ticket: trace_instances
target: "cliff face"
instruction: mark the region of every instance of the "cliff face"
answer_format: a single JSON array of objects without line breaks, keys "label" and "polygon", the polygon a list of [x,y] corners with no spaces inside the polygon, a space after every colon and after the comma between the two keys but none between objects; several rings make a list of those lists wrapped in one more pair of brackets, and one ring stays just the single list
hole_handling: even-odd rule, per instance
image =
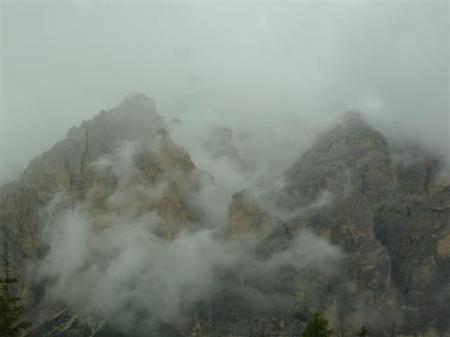
[{"label": "cliff face", "polygon": [[120,141],[148,141],[154,132],[163,127],[162,118],[157,114],[154,101],[143,95],[134,95],[124,100],[119,106],[108,111],[103,111],[92,120],[83,122],[78,128],[73,128],[69,130],[65,139],[57,143],[52,149],[33,160],[23,174],[21,181],[24,185],[32,186],[43,192],[55,192],[62,189],[72,191],[84,189],[86,171],[91,163],[103,155],[112,153]]},{"label": "cliff face", "polygon": [[438,192],[427,195],[416,195],[400,196],[390,203],[381,205],[375,212],[375,234],[378,239],[387,250],[391,261],[391,277],[393,285],[398,292],[398,302],[405,320],[405,327],[409,332],[436,329],[440,331],[447,331],[449,326],[450,308],[449,304],[450,296],[449,290],[450,270],[449,240],[450,190],[446,187]]},{"label": "cliff face", "polygon": [[230,220],[229,218],[230,231],[233,236],[238,237],[249,235],[255,235],[267,231],[270,227],[270,218],[267,210],[262,201],[257,199],[251,195],[249,191],[243,190],[233,195],[230,204],[229,208]]},{"label": "cliff face", "polygon": [[[175,236],[189,220],[189,212],[186,205],[186,195],[196,189],[195,177],[191,173],[196,169],[188,153],[181,147],[174,143],[165,129],[161,118],[157,113],[153,100],[143,95],[139,94],[128,97],[119,106],[108,111],[103,111],[92,120],[85,121],[77,128],[70,129],[65,139],[59,142],[50,150],[32,160],[19,181],[0,188],[0,239],[4,238],[11,243],[12,254],[21,275],[25,275],[27,263],[41,258],[45,253],[45,248],[41,243],[45,207],[59,194],[65,195],[60,207],[68,208],[79,203],[86,204],[96,216],[99,228],[105,225],[105,214],[129,212],[131,218],[147,211],[155,211],[160,218],[159,236],[170,239]],[[30,281],[24,281],[22,295],[23,300],[31,309],[33,316],[41,313],[42,309],[36,306],[42,295],[42,290]],[[144,186],[156,190],[155,194],[150,196],[143,192]]]},{"label": "cliff face", "polygon": [[[439,174],[442,167],[438,159],[415,150],[401,153],[389,143],[382,134],[372,128],[356,113],[350,113],[334,128],[321,136],[314,145],[285,173],[285,189],[272,193],[267,201],[246,190],[235,193],[230,200],[227,241],[252,241],[252,236],[260,239],[254,247],[257,257],[253,264],[243,260],[241,265],[252,270],[243,272],[214,270],[224,280],[235,279],[264,293],[283,298],[282,304],[263,312],[245,302],[239,292],[229,287],[214,294],[210,300],[200,304],[191,317],[208,327],[210,336],[227,334],[244,335],[257,331],[267,335],[287,336],[297,333],[309,310],[316,309],[324,311],[332,323],[337,336],[348,336],[364,325],[379,335],[416,336],[426,333],[430,336],[443,336],[450,328],[450,185]],[[0,238],[10,242],[16,266],[23,275],[28,262],[42,258],[47,252],[40,239],[46,208],[56,197],[61,210],[82,203],[91,213],[96,232],[107,229],[116,218],[132,222],[146,214],[156,214],[157,220],[154,231],[162,241],[175,240],[180,233],[203,225],[200,212],[192,201],[201,186],[201,175],[186,150],[172,140],[155,108],[153,100],[141,94],[129,97],[117,107],[101,113],[93,119],[69,130],[67,137],[47,152],[32,160],[19,181],[0,188]],[[260,280],[251,274],[254,266],[261,268],[262,263],[292,245],[303,245],[310,248],[305,241],[296,241],[296,236],[304,231],[312,231],[341,249],[345,256],[337,271],[324,276],[309,268],[299,271],[288,266],[275,270],[283,276]],[[65,311],[51,318],[41,304],[43,295],[41,287],[28,279],[21,286],[23,299],[30,310],[30,315],[46,322],[32,331],[31,336],[110,336],[114,334],[102,319],[73,315]],[[232,133],[227,129],[218,129],[218,140],[208,143],[207,150],[217,156],[238,157],[237,150],[227,145]],[[175,336],[180,332],[162,324],[166,336]],[[413,159],[406,162],[398,159],[406,155]]]},{"label": "cliff face", "polygon": [[103,111],[91,121],[85,121],[77,128],[72,128],[65,139],[59,142],[50,150],[31,161],[18,183],[6,185],[0,189],[0,218],[2,226],[3,234],[15,242],[22,253],[27,256],[35,257],[37,253],[35,244],[38,218],[37,210],[43,206],[59,191],[65,191],[81,199],[86,191],[102,178],[95,175],[89,165],[102,156],[112,153],[120,141],[148,141],[154,132],[163,126],[161,118],[156,112],[154,102],[141,94],[127,99],[118,107],[107,112]]},{"label": "cliff face", "polygon": [[405,164],[394,160],[395,156],[383,135],[373,129],[357,114],[352,113],[346,116],[341,124],[326,134],[288,170],[286,188],[279,202],[286,207],[293,209],[305,203],[313,203],[327,192],[331,197],[328,206],[290,220],[288,224],[290,228],[308,227],[340,246],[347,253],[346,274],[347,289],[335,285],[333,292],[339,307],[340,320],[349,320],[348,325],[360,326],[363,321],[370,322],[364,315],[372,316],[372,322],[398,334],[411,335],[427,331],[432,335],[442,335],[449,327],[450,308],[448,298],[450,262],[448,251],[448,235],[450,227],[449,187],[437,178],[440,169],[439,161],[417,153],[412,162]]}]

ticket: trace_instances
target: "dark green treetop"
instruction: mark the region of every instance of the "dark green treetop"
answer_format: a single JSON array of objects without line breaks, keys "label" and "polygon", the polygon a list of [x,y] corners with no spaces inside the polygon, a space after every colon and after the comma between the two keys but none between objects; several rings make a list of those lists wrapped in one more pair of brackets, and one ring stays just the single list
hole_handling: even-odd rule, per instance
[{"label": "dark green treetop", "polygon": [[331,337],[333,333],[329,326],[328,320],[322,316],[321,312],[313,312],[304,329],[301,337]]},{"label": "dark green treetop", "polygon": [[368,335],[368,331],[365,326],[362,326],[360,331],[358,335],[358,337],[367,337]]}]

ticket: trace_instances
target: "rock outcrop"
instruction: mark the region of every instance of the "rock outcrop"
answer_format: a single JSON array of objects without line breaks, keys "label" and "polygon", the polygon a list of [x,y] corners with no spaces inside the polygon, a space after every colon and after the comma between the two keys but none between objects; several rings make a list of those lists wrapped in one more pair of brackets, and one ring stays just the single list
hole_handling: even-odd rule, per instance
[{"label": "rock outcrop", "polygon": [[[431,155],[392,146],[382,134],[369,126],[358,113],[349,113],[331,130],[324,134],[285,174],[285,189],[273,193],[268,203],[245,190],[235,193],[229,203],[229,232],[232,242],[243,243],[235,238],[260,237],[254,248],[257,263],[270,259],[273,254],[293,244],[298,233],[312,231],[340,248],[345,258],[337,270],[321,276],[313,268],[298,270],[289,266],[276,269],[281,275],[264,274],[266,279],[260,280],[250,271],[243,276],[234,270],[218,270],[232,286],[224,287],[205,303],[200,303],[195,313],[195,332],[203,323],[211,336],[250,334],[273,336],[296,336],[310,309],[319,309],[327,314],[338,337],[352,335],[364,324],[377,336],[444,336],[450,329],[450,187],[447,175],[440,175],[443,164]],[[69,131],[66,138],[42,155],[32,160],[19,181],[2,187],[0,191],[0,239],[10,241],[15,264],[24,275],[28,262],[43,257],[46,248],[40,242],[45,206],[58,195],[61,208],[82,204],[88,209],[98,232],[108,227],[113,218],[132,222],[144,215],[152,214],[157,220],[153,229],[159,241],[175,240],[178,234],[202,223],[199,210],[191,210],[191,198],[200,188],[197,170],[187,151],[172,140],[156,110],[153,100],[140,93],[129,97],[117,107],[107,111]],[[58,308],[41,306],[42,286],[26,280],[20,285],[22,297],[33,319],[45,322],[31,331],[29,336],[96,336],[130,336],[116,331],[106,321],[63,311],[49,317]],[[215,131],[217,137],[205,146],[216,158],[228,157],[246,168],[232,142],[231,129],[220,128]],[[244,301],[240,290],[249,286],[258,292],[281,298],[273,308],[256,308]],[[161,335],[180,336],[179,330],[161,324]]]},{"label": "rock outcrop", "polygon": [[239,152],[238,148],[234,144],[233,132],[229,127],[221,126],[214,126],[209,129],[209,132],[204,142],[203,143],[203,147],[206,152],[210,153],[211,156],[216,159],[221,159],[225,158],[231,162],[237,169],[243,171],[247,170],[251,168],[250,164],[244,160]]},{"label": "rock outcrop", "polygon": [[229,222],[230,226],[231,235],[235,237],[240,237],[248,235],[255,235],[267,231],[270,226],[270,217],[268,212],[262,201],[252,196],[248,190],[243,190],[233,195],[229,208],[230,218]]},{"label": "rock outcrop", "polygon": [[[197,189],[196,179],[192,173],[195,167],[188,153],[171,139],[164,127],[162,118],[157,113],[153,99],[141,94],[128,96],[118,107],[103,112],[91,120],[85,121],[77,128],[70,129],[66,138],[58,143],[50,150],[32,160],[19,181],[0,188],[0,239],[5,239],[11,243],[14,265],[18,266],[20,274],[25,275],[27,263],[43,256],[45,249],[39,237],[43,227],[43,209],[58,193],[64,196],[59,207],[71,207],[79,202],[88,205],[99,228],[108,227],[108,214],[125,215],[129,219],[147,212],[155,212],[161,222],[156,231],[162,238],[172,239],[189,221],[190,216],[186,200],[189,194]],[[43,310],[37,304],[42,296],[40,286],[24,280],[22,295],[23,301],[30,309],[30,315],[37,319]],[[145,186],[150,187],[151,194],[145,190]]]},{"label": "rock outcrop", "polygon": [[[308,227],[341,247],[348,256],[343,279],[332,287],[341,321],[353,317],[347,328],[364,324],[380,334],[395,334],[414,335],[421,331],[437,331],[442,334],[449,329],[450,308],[448,298],[449,271],[448,232],[450,227],[449,190],[434,179],[440,167],[439,160],[422,157],[416,157],[414,162],[405,164],[393,158],[392,149],[383,135],[370,127],[357,112],[345,116],[340,125],[320,137],[318,141],[286,174],[287,186],[280,200],[282,206],[291,209],[316,201],[324,192],[330,193],[332,197],[328,205],[315,212],[300,215],[287,224],[292,229]],[[330,307],[331,303],[323,303],[324,308]],[[342,288],[343,281],[348,286]]]}]

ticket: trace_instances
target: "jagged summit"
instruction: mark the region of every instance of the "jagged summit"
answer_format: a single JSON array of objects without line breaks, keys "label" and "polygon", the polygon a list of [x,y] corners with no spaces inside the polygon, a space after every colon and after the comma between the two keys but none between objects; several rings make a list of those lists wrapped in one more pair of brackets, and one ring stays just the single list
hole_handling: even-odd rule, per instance
[{"label": "jagged summit", "polygon": [[79,127],[74,127],[69,130],[65,139],[59,142],[50,150],[31,161],[29,166],[25,171],[21,181],[28,185],[44,187],[52,192],[62,187],[66,188],[71,186],[83,173],[87,165],[103,155],[113,152],[121,141],[138,141],[145,142],[150,141],[154,133],[159,129],[164,128],[162,117],[157,113],[154,100],[143,94],[135,94],[129,96],[118,106],[106,111],[102,111],[91,120],[83,121]]},{"label": "jagged summit", "polygon": [[[266,203],[245,190],[235,193],[229,201],[228,215],[229,240],[241,245],[247,238],[264,240],[257,245],[258,258],[264,258],[281,247],[302,246],[292,239],[306,230],[339,247],[346,258],[340,262],[340,269],[326,277],[304,270],[286,270],[286,283],[253,276],[242,266],[236,276],[249,275],[249,283],[254,279],[260,290],[281,296],[298,308],[298,312],[273,310],[274,315],[283,314],[287,326],[296,327],[300,322],[287,317],[306,314],[313,307],[326,313],[334,327],[344,327],[350,335],[366,324],[376,336],[388,335],[396,324],[395,336],[416,337],[421,330],[434,337],[450,328],[448,282],[450,271],[450,188],[433,189],[433,172],[437,166],[430,158],[412,153],[413,163],[407,164],[395,158],[394,147],[381,133],[369,125],[361,113],[352,111],[344,114],[331,129],[323,133],[309,150],[285,172],[285,188]],[[124,227],[132,230],[142,222],[167,248],[178,239],[209,224],[210,218],[204,216],[206,207],[216,206],[214,199],[203,201],[203,187],[210,187],[186,150],[173,141],[156,109],[153,99],[137,92],[128,96],[120,104],[69,130],[67,137],[45,153],[33,160],[17,184],[0,188],[0,239],[5,238],[14,244],[16,265],[24,269],[29,258],[39,259],[43,253],[40,237],[43,226],[42,212],[58,191],[66,197],[60,208],[81,204],[89,211],[91,235],[106,235]],[[239,296],[221,293],[213,297],[204,312],[201,306],[195,315],[214,324],[214,336],[224,336],[222,329],[228,329],[226,335],[251,335],[242,333],[243,323],[251,331],[261,324],[250,320],[259,315]],[[78,329],[85,331],[79,336],[110,336],[109,331],[92,334],[90,321],[65,311],[36,329],[31,336],[58,331],[58,337],[70,336]],[[231,129],[214,127],[212,137],[203,149],[212,152],[217,159],[226,156],[239,159],[237,148],[233,147]],[[40,285],[22,285],[25,299],[30,310],[40,311],[39,300],[42,296]],[[270,328],[266,336],[281,336],[278,332]],[[54,228],[59,228],[61,222],[55,221]],[[96,245],[92,251],[98,257]]]},{"label": "jagged summit", "polygon": [[[55,144],[52,148],[31,161],[18,182],[0,188],[0,240],[5,237],[13,243],[17,251],[18,266],[25,268],[25,258],[38,258],[40,246],[39,234],[43,225],[39,214],[58,192],[66,196],[69,203],[85,202],[100,213],[110,211],[109,198],[113,193],[122,194],[124,190],[131,195],[136,195],[136,200],[130,197],[126,206],[122,205],[124,210],[139,206],[141,212],[156,212],[161,220],[160,236],[171,237],[187,221],[188,213],[185,206],[184,195],[190,192],[195,187],[191,174],[195,167],[188,153],[174,142],[164,127],[163,119],[157,112],[153,99],[141,94],[132,94],[116,107],[106,111],[102,111],[91,120],[83,121],[80,126],[71,128],[64,139]],[[120,183],[122,173],[112,170],[111,166],[126,167],[128,159],[130,179],[124,187]],[[155,193],[151,196],[139,194],[144,185]],[[27,293],[23,296],[28,301],[33,301],[33,294]],[[25,292],[33,292],[28,287]]]},{"label": "jagged summit", "polygon": [[286,193],[280,199],[287,208],[294,209],[300,205],[313,205],[320,203],[328,206],[302,213],[288,223],[288,228],[310,228],[340,246],[350,257],[346,276],[352,285],[351,295],[345,293],[349,290],[338,288],[334,290],[343,314],[351,318],[351,297],[370,307],[371,315],[385,315],[383,319],[390,325],[394,316],[388,317],[390,311],[402,316],[402,332],[397,335],[414,336],[416,331],[429,331],[429,336],[444,336],[433,329],[448,329],[449,307],[429,298],[445,293],[448,283],[443,275],[449,275],[450,265],[450,236],[449,221],[450,209],[448,205],[450,194],[435,177],[439,169],[438,162],[404,148],[402,155],[414,158],[409,164],[396,158],[395,149],[383,135],[368,124],[360,113],[351,112],[344,115],[335,126],[321,135],[316,142],[286,173]]},{"label": "jagged summit", "polygon": [[370,199],[375,201],[381,199],[380,189],[391,184],[394,175],[387,141],[383,135],[368,124],[359,112],[347,112],[334,127],[320,135],[315,144],[285,173],[289,182],[288,189],[289,194],[301,192],[302,197],[310,201],[317,197],[320,192],[326,190],[342,195],[351,189],[359,189],[368,195]]},{"label": "jagged summit", "polygon": [[127,109],[135,107],[138,108],[146,107],[150,107],[152,111],[156,111],[156,105],[153,97],[150,97],[143,93],[135,92],[133,92],[126,96],[125,98],[119,105],[120,108]]},{"label": "jagged summit", "polygon": [[144,94],[129,94],[118,106],[108,110],[103,110],[91,120],[83,121],[79,127],[73,127],[68,131],[67,138],[75,138],[82,137],[86,128],[94,128],[102,126],[109,126],[115,132],[124,133],[126,125],[134,127],[137,134],[134,135],[129,132],[127,137],[136,137],[141,135],[146,132],[152,132],[164,126],[161,116],[157,113],[156,105],[154,99]]},{"label": "jagged summit", "polygon": [[332,192],[336,196],[343,197],[357,192],[366,197],[371,203],[376,204],[391,198],[397,193],[401,191],[409,193],[427,193],[433,190],[442,189],[442,183],[437,178],[442,167],[442,162],[435,156],[429,153],[418,152],[416,148],[403,144],[391,144],[384,135],[369,124],[360,112],[351,111],[344,114],[332,128],[322,133],[312,147],[302,155],[300,159],[287,170],[285,175],[288,182],[286,190],[288,195],[300,197],[304,201],[312,201],[324,191]]},{"label": "jagged summit", "polygon": [[339,119],[340,123],[345,124],[348,126],[352,125],[356,126],[357,125],[364,126],[362,125],[368,126],[368,124],[362,112],[358,110],[348,110],[350,111],[346,111],[341,114]]}]

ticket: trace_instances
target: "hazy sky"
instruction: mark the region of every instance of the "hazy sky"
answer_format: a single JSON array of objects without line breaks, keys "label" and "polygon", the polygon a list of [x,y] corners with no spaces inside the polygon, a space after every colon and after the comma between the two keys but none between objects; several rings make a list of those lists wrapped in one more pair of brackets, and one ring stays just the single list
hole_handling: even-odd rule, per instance
[{"label": "hazy sky", "polygon": [[442,153],[449,153],[449,2],[424,1],[268,2],[129,2],[101,3],[86,1],[76,3],[60,2],[9,2],[1,1],[0,62],[0,183],[17,177],[30,159],[45,150],[64,136],[68,128],[94,116],[100,110],[114,106],[127,94],[133,91],[142,91],[154,97],[162,114],[178,114],[180,98],[189,103],[185,118],[190,119],[188,111],[198,110],[218,121],[241,120],[248,126],[271,128],[274,124],[283,134],[283,122],[294,116],[314,124],[350,108],[363,108],[379,127],[392,134],[415,138]]}]

